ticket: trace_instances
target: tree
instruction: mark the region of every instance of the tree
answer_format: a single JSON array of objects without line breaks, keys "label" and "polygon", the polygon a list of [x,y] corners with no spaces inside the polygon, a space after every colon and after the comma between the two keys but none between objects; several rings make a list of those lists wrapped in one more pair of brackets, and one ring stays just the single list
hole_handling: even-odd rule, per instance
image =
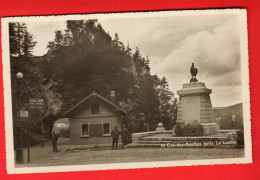
[{"label": "tree", "polygon": [[[11,75],[12,91],[12,97],[13,113],[14,141],[15,147],[20,134],[19,135],[16,131],[18,120],[19,109],[18,103],[21,105],[19,106],[28,110],[28,100],[34,92],[35,89],[39,89],[39,80],[35,86],[34,82],[36,78],[38,81],[38,76],[34,76],[33,68],[35,64],[34,64],[32,55],[32,51],[36,43],[33,39],[33,37],[28,31],[26,23],[9,23],[9,27],[10,57]],[[19,72],[23,72],[24,77],[20,84],[19,88],[17,85],[17,80],[16,75]],[[22,132],[22,137],[29,130],[23,127]],[[35,140],[32,135],[31,143],[34,144]],[[37,132],[37,129],[35,128],[32,133]],[[33,124],[34,122],[34,118],[31,118]],[[24,138],[22,144],[25,144]],[[18,95],[20,97],[18,100]]]},{"label": "tree", "polygon": [[63,31],[57,30],[59,31],[55,31],[55,37],[54,41],[50,41],[47,46],[47,48],[52,49],[50,50],[56,51],[60,49],[58,48],[62,48],[60,47],[66,43],[64,43],[65,35],[61,32]]},{"label": "tree", "polygon": [[177,111],[178,109],[177,104],[177,100],[174,96],[173,91],[172,93],[169,89],[169,85],[165,77],[163,75],[162,79],[161,79],[156,76],[154,76],[154,82],[155,88],[157,92],[160,103],[159,112],[160,110],[160,118],[158,118],[163,124],[165,128],[169,130],[172,129],[176,122],[177,118]]},{"label": "tree", "polygon": [[233,120],[232,115],[231,116],[229,112],[227,115],[222,115],[220,121],[220,129],[243,129],[243,117],[241,115],[237,115]]},{"label": "tree", "polygon": [[[67,21],[67,28],[63,31],[57,30],[55,33],[55,38],[47,44],[48,51],[47,54],[41,57],[37,58],[30,55],[33,49],[33,36],[28,33],[23,33],[24,37],[19,40],[27,39],[22,47],[15,35],[18,25],[14,24],[10,26],[10,34],[15,34],[11,37],[13,42],[12,44],[13,54],[17,54],[19,47],[23,49],[21,56],[27,56],[28,62],[25,68],[28,71],[26,79],[29,79],[30,91],[34,97],[44,97],[47,107],[41,120],[42,126],[47,134],[50,134],[53,123],[60,114],[75,104],[94,90],[105,97],[109,98],[110,91],[116,91],[117,103],[121,105],[128,112],[124,118],[124,123],[128,124],[132,132],[145,131],[145,123],[149,125],[149,130],[154,130],[159,122],[163,122],[167,129],[170,129],[174,121],[177,101],[173,101],[173,95],[169,90],[167,81],[165,77],[161,79],[156,76],[151,76],[149,72],[149,57],[143,58],[138,47],[132,54],[130,47],[121,42],[117,33],[113,39],[94,18],[89,20],[72,21]],[[144,123],[141,116],[143,112],[145,121]]]},{"label": "tree", "polygon": [[19,54],[19,43],[18,38],[17,23],[9,23],[9,39],[10,49],[10,53],[11,55],[15,55]]},{"label": "tree", "polygon": [[31,34],[30,35],[28,31],[24,31],[24,34],[21,45],[21,50],[24,56],[27,57],[31,56],[32,55],[32,51],[36,44],[37,43],[33,41],[33,38]]},{"label": "tree", "polygon": [[[159,122],[163,122],[169,130],[172,125],[176,115],[176,107],[177,100],[173,101],[165,76],[162,80],[155,81],[148,71],[149,67],[149,60],[148,55],[146,58],[142,57],[138,46],[132,55],[129,45],[127,47],[121,42],[117,33],[115,35],[113,40],[109,35],[96,20],[88,20],[86,21],[67,21],[67,28],[63,34],[60,30],[56,32],[54,41],[51,41],[48,46],[49,50],[47,55],[50,59],[46,64],[46,75],[48,79],[57,82],[57,92],[61,95],[61,99],[63,103],[61,111],[66,109],[94,90],[105,96],[112,90],[116,91],[118,102],[129,111],[125,118],[125,122],[131,121],[133,131],[137,131],[139,125],[143,123],[140,119],[140,113],[144,113],[145,118],[150,130],[154,130]],[[162,89],[159,91],[156,83],[162,84]],[[76,87],[77,91],[73,91]]]},{"label": "tree", "polygon": [[10,47],[10,54],[14,56],[21,56],[28,57],[32,55],[32,51],[36,44],[36,43],[37,42],[33,41],[33,37],[28,31],[27,26],[25,23],[21,23],[17,22],[19,23],[9,23]]}]

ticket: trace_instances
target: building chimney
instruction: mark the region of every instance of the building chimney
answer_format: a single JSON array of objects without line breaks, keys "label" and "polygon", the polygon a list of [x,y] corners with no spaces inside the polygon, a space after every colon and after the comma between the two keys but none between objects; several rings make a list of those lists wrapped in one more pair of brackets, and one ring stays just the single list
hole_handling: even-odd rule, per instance
[{"label": "building chimney", "polygon": [[115,91],[111,91],[110,97],[110,101],[115,104],[116,102]]}]

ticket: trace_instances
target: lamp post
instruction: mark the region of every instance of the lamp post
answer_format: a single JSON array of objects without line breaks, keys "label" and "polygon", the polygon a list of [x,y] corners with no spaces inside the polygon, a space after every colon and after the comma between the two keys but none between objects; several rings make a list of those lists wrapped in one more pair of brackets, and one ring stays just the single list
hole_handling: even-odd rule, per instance
[{"label": "lamp post", "polygon": [[16,162],[19,163],[23,163],[23,157],[22,140],[22,133],[21,135],[22,127],[20,115],[21,101],[22,92],[21,90],[21,86],[23,79],[23,74],[20,72],[19,71],[16,75],[17,79],[17,83],[18,87],[17,86],[18,102],[18,117],[19,123],[17,127],[18,133],[18,148],[16,150]]}]

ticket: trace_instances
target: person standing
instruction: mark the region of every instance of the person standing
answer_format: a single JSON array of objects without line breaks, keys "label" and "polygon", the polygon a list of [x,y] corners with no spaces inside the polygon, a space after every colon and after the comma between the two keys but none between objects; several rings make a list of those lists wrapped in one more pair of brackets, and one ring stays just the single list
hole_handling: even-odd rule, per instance
[{"label": "person standing", "polygon": [[41,136],[40,139],[40,147],[42,148],[44,145],[44,140],[45,142],[44,136]]},{"label": "person standing", "polygon": [[58,135],[54,133],[56,132],[53,131],[52,138],[53,152],[57,152],[57,145]]},{"label": "person standing", "polygon": [[127,142],[128,138],[129,132],[125,125],[124,124],[121,132],[121,134],[122,144],[124,148],[126,146],[128,141]]},{"label": "person standing", "polygon": [[116,149],[117,149],[118,145],[118,138],[120,134],[120,132],[117,128],[117,125],[116,127],[115,125],[114,130],[111,131],[112,139],[112,150],[114,150],[114,144]]}]

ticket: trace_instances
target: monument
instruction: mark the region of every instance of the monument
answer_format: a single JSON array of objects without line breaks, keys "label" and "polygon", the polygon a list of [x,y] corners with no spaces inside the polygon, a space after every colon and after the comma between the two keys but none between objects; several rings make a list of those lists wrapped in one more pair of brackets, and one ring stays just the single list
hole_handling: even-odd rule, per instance
[{"label": "monument", "polygon": [[192,63],[190,70],[192,77],[190,80],[190,83],[183,84],[183,86],[181,90],[177,91],[177,93],[180,97],[179,98],[179,105],[177,115],[177,122],[183,122],[188,123],[192,122],[196,120],[203,126],[203,134],[206,135],[214,134],[218,132],[219,128],[219,127],[216,122],[211,102],[210,95],[213,91],[210,89],[206,88],[205,83],[197,81],[196,76],[198,72],[197,68],[194,67],[194,63]]}]

